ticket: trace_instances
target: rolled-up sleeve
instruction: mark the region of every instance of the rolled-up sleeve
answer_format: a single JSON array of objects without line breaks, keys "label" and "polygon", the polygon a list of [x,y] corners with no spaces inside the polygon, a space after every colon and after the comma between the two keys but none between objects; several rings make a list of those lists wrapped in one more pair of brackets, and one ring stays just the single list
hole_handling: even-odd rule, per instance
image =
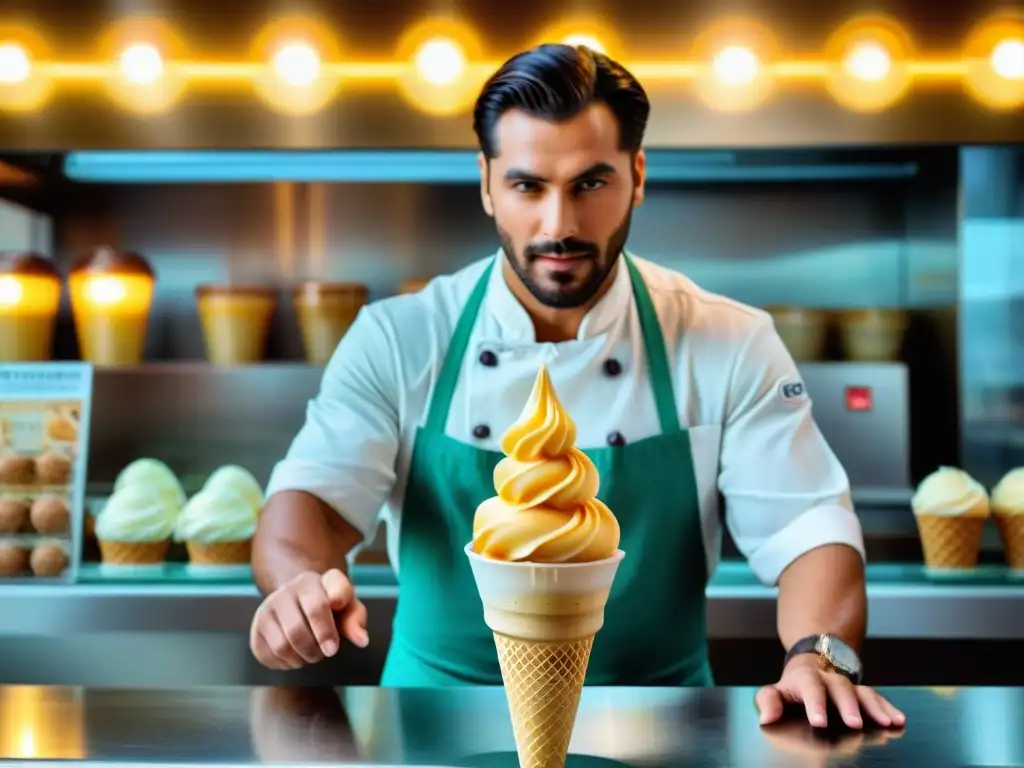
[{"label": "rolled-up sleeve", "polygon": [[384,503],[390,494],[396,479],[395,462],[400,440],[398,397],[398,364],[395,346],[371,305],[363,309],[340,343],[324,371],[319,392],[308,404],[305,422],[293,441],[285,458],[276,465],[269,480],[267,494],[288,490],[301,490],[317,496],[363,534],[364,540],[372,538]]},{"label": "rolled-up sleeve", "polygon": [[762,583],[773,587],[784,569],[801,555],[826,544],[849,544],[864,558],[863,533],[851,502],[848,477],[813,420],[811,401],[796,367],[769,318],[762,317],[748,338],[735,362],[729,388],[720,459],[719,488],[725,500],[726,522],[735,542]]}]

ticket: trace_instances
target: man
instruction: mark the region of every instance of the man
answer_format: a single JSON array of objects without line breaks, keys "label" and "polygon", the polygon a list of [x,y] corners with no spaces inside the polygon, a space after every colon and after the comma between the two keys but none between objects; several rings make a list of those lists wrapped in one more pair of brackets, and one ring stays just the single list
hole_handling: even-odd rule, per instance
[{"label": "man", "polygon": [[591,454],[601,473],[601,496],[620,520],[625,558],[588,669],[588,684],[709,685],[704,591],[721,547],[717,495],[724,494],[728,527],[761,581],[779,586],[778,629],[788,653],[779,682],[756,695],[763,723],[780,718],[784,702],[802,702],[812,725],[824,725],[830,698],[849,727],[861,728],[863,714],[883,725],[903,725],[903,715],[869,688],[855,685],[866,618],[862,536],[844,472],[816,427],[796,369],[766,313],[703,291],[684,277],[624,252],[632,211],[644,198],[645,160],[641,145],[650,107],[644,89],[621,65],[587,49],[547,44],[512,58],[486,84],[475,107],[483,208],[498,227],[500,253],[434,281],[421,292],[367,306],[339,346],[288,455],[275,469],[253,550],[256,581],[266,597],[252,622],[252,651],[268,668],[291,669],[334,655],[342,639],[366,646],[366,613],[346,575],[346,554],[374,531],[382,504],[389,524],[389,554],[402,584],[383,685],[501,684],[496,654],[464,552],[476,506],[494,493],[491,471],[501,458],[497,440],[523,408],[540,364],[546,364],[561,400],[578,425],[577,445]]}]

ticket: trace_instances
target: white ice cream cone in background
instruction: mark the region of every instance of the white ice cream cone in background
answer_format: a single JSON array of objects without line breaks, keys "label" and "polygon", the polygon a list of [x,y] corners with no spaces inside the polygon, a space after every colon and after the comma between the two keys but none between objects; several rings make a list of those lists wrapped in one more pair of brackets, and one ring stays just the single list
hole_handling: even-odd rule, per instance
[{"label": "white ice cream cone in background", "polygon": [[552,768],[564,766],[573,730],[594,637],[603,625],[605,608],[623,553],[620,549],[610,558],[592,562],[556,564],[501,561],[477,555],[471,543],[466,549],[483,606],[485,622],[493,632],[513,726],[521,768]]}]

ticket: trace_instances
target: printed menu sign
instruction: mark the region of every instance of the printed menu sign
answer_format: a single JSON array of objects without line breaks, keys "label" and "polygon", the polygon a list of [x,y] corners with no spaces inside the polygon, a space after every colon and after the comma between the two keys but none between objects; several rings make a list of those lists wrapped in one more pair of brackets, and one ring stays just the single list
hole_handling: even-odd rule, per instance
[{"label": "printed menu sign", "polygon": [[0,579],[73,579],[81,551],[89,424],[93,380],[92,367],[87,362],[0,364]]}]

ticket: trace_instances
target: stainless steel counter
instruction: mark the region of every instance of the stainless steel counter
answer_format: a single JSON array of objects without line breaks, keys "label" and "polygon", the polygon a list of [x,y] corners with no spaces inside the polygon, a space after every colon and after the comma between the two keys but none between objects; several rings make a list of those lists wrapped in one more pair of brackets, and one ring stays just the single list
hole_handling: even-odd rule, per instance
[{"label": "stainless steel counter", "polygon": [[[454,690],[351,688],[346,689],[218,688],[130,691],[71,688],[1,687],[0,692],[0,759],[77,760],[97,765],[131,762],[170,765],[339,764],[516,767],[515,748],[503,690],[497,687]],[[796,715],[779,725],[761,729],[752,701],[754,689],[585,689],[567,768],[630,766],[798,766],[853,765],[1004,766],[1024,763],[1024,689],[892,689],[885,692],[909,717],[904,731],[850,732],[835,726],[817,734]]]},{"label": "stainless steel counter", "polygon": [[[63,586],[25,585],[0,587],[0,636],[65,636],[71,626],[78,633],[246,632],[260,598],[253,584],[244,582],[194,582],[180,576],[184,568],[170,566],[167,580],[144,583],[95,579],[85,583]],[[927,577],[920,566],[880,565],[868,566],[869,637],[896,639],[944,639],[1024,640],[1024,580],[1014,580],[1001,568],[982,568],[970,577],[957,580]],[[708,634],[711,639],[775,638],[775,590],[760,586],[744,563],[723,563],[708,589]],[[398,589],[387,566],[356,566],[352,572],[360,597],[367,603],[372,635],[389,635]]]}]

